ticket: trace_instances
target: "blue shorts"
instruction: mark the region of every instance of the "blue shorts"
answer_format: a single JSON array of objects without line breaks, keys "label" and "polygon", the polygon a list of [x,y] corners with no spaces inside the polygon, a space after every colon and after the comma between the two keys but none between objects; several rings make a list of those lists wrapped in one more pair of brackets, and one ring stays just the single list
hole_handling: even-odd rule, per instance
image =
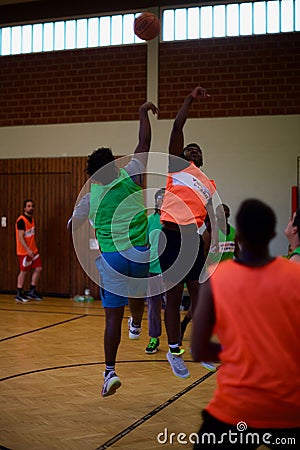
[{"label": "blue shorts", "polygon": [[102,302],[104,308],[117,308],[128,304],[128,297],[141,298],[145,298],[147,289],[149,265],[149,248],[146,246],[138,246],[119,252],[103,252],[96,260],[96,266],[100,275],[100,295]]}]

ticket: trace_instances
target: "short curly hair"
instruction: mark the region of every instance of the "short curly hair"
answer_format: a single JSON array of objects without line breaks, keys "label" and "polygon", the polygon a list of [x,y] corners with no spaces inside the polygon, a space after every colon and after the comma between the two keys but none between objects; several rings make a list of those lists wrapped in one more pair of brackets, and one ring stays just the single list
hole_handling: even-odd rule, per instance
[{"label": "short curly hair", "polygon": [[[96,150],[87,158],[86,171],[88,175],[93,177],[97,181],[102,183],[106,183],[110,181],[114,178],[116,172],[116,168],[114,164],[109,164],[114,161],[114,157],[111,149],[107,147],[101,147]],[[107,165],[107,168],[104,170],[99,170],[101,169]]]}]

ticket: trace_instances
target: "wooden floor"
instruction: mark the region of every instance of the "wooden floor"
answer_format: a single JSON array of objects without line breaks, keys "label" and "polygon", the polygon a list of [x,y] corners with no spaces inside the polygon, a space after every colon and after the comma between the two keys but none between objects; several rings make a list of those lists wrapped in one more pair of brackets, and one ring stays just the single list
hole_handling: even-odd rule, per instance
[{"label": "wooden floor", "polygon": [[[184,346],[186,350],[185,358],[192,377],[186,380],[180,380],[174,376],[166,359],[167,345],[164,330],[159,353],[147,356],[144,351],[148,340],[146,310],[143,322],[143,334],[139,341],[128,340],[127,319],[129,314],[127,309],[124,318],[122,340],[118,353],[117,372],[123,384],[115,395],[103,399],[100,394],[103,378],[104,362],[103,343],[104,313],[100,300],[86,306],[69,299],[45,298],[42,302],[32,301],[26,304],[17,304],[12,296],[0,295],[0,371],[0,447],[15,450],[92,450],[109,448],[120,449],[131,449],[192,448],[189,435],[197,431],[201,422],[200,412],[210,399],[215,385],[216,375],[206,371],[200,364],[192,362],[189,352],[188,329]],[[185,433],[187,438],[181,437],[181,441],[187,440],[187,444],[177,443],[178,433]]]}]

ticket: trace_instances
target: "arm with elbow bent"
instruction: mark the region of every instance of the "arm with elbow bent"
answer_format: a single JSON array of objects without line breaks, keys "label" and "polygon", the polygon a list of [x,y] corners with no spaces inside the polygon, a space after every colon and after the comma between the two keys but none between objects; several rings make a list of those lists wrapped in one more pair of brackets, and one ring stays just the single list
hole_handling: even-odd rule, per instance
[{"label": "arm with elbow bent", "polygon": [[192,92],[187,97],[179,110],[175,119],[171,133],[169,144],[169,153],[173,155],[178,156],[182,153],[184,147],[184,143],[183,128],[186,122],[190,108],[192,104],[197,97],[207,98],[209,96],[206,91],[203,87],[197,86],[199,87],[194,88]]},{"label": "arm with elbow bent", "polygon": [[148,112],[150,109],[154,115],[158,113],[158,108],[151,102],[147,102],[140,106],[139,113],[139,138],[137,146],[134,152],[135,157],[139,159],[145,167],[147,162],[147,161],[151,143],[151,127]]},{"label": "arm with elbow bent", "polygon": [[221,346],[219,343],[213,342],[211,340],[215,323],[215,315],[213,294],[212,292],[210,280],[209,279],[201,286],[199,296],[196,308],[193,314],[193,325],[191,341],[191,351],[193,359],[197,362],[206,361],[220,361],[219,355],[221,351]]}]

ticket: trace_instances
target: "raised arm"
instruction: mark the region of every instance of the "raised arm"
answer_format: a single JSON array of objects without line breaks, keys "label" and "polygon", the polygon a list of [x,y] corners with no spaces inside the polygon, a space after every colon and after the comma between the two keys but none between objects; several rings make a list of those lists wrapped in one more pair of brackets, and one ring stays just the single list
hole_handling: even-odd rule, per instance
[{"label": "raised arm", "polygon": [[192,104],[196,98],[205,98],[210,96],[203,87],[198,86],[191,92],[185,100],[178,112],[174,122],[170,137],[169,146],[169,153],[173,155],[178,156],[182,153],[184,146],[184,141],[183,128],[186,122],[188,116],[189,110]]},{"label": "raised arm", "polygon": [[151,127],[148,112],[150,109],[154,115],[158,113],[158,108],[151,102],[147,102],[140,106],[139,113],[139,119],[140,123],[139,130],[139,140],[136,148],[134,152],[136,158],[140,159],[140,160],[145,166],[147,162],[148,157],[148,153],[150,149],[151,139]]}]

